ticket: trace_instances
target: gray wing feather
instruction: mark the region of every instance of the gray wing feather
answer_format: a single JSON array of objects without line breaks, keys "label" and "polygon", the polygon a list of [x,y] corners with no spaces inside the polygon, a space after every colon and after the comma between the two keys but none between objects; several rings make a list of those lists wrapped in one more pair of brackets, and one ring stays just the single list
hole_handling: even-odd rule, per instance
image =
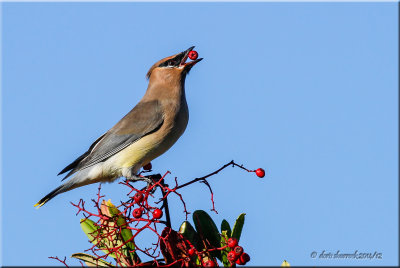
[{"label": "gray wing feather", "polygon": [[65,172],[71,170],[64,179],[76,172],[83,169],[94,165],[105,160],[119,152],[141,138],[158,130],[163,123],[163,115],[161,107],[158,101],[152,101],[148,102],[140,102],[123,118],[112,128],[92,145],[88,152],[81,156],[63,170]]}]

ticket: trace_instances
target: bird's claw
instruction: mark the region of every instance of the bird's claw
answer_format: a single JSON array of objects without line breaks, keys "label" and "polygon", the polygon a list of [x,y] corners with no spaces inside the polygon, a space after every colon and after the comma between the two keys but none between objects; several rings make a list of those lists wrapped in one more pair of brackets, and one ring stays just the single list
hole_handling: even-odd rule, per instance
[{"label": "bird's claw", "polygon": [[[159,174],[155,174],[153,175],[143,176],[133,175],[132,177],[128,178],[128,180],[133,181],[143,181],[147,183],[147,187],[145,188],[149,189],[157,182],[161,179],[162,176]],[[152,194],[155,192],[156,188],[157,187],[153,187],[150,193]]]},{"label": "bird's claw", "polygon": [[[159,174],[156,174],[147,176],[146,175],[147,189],[151,188],[156,182],[157,182],[161,179],[161,175]],[[153,187],[150,192],[152,195],[155,192],[156,188],[157,187]]]}]

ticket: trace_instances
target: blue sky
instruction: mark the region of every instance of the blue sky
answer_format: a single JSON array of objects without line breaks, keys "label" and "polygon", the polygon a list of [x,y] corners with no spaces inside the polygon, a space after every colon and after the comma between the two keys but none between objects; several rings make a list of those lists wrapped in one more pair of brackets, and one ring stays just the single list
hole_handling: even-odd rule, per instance
[{"label": "blue sky", "polygon": [[[191,118],[186,132],[170,151],[152,162],[155,171],[161,173],[168,170],[182,182],[208,173],[233,159],[249,168],[265,167],[267,174],[264,180],[235,168],[229,168],[210,180],[219,214],[213,216],[218,223],[224,218],[231,222],[242,212],[248,213],[241,243],[252,259],[250,265],[280,265],[285,258],[293,265],[398,265],[398,3],[2,3],[2,265],[59,265],[48,256],[65,257],[88,248],[89,244],[79,225],[79,216],[69,202],[95,197],[97,185],[88,186],[60,195],[39,210],[32,207],[41,197],[60,184],[59,171],[87,149],[96,138],[111,127],[139,101],[148,85],[144,75],[154,62],[195,45],[203,61],[193,68],[186,81],[186,92]],[[181,191],[191,211],[211,208],[208,189],[199,183]],[[382,259],[363,260],[310,258],[312,252],[352,253],[356,250],[367,253],[382,252]],[[115,183],[104,185],[103,190],[111,200],[120,200],[126,190]],[[179,200],[171,199],[173,227],[177,229],[184,216]],[[74,260],[68,259],[69,265],[80,265]]]}]

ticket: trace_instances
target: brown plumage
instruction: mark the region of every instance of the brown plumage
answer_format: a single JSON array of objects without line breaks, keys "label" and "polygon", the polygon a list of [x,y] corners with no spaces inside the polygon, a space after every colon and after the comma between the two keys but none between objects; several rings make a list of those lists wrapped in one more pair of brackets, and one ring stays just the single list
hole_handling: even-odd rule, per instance
[{"label": "brown plumage", "polygon": [[188,53],[194,48],[192,47],[182,52],[163,59],[154,64],[147,73],[149,83],[146,93],[137,105],[113,127],[94,142],[86,152],[61,171],[58,175],[68,172],[64,179],[74,176],[41,199],[35,206],[41,206],[54,197],[59,194],[79,187],[97,182],[110,182],[122,176],[132,180],[139,180],[137,173],[141,167],[165,152],[176,142],[186,129],[189,117],[185,94],[185,79],[187,74],[196,63],[202,60],[201,58],[187,63]]}]

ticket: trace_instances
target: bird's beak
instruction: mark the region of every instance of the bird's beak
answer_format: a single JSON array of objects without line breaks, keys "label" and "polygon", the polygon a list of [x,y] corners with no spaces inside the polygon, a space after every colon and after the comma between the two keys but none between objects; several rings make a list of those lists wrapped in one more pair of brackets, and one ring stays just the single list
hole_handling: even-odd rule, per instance
[{"label": "bird's beak", "polygon": [[179,54],[180,58],[181,56],[180,65],[178,66],[185,68],[189,68],[189,69],[193,67],[196,63],[200,62],[203,58],[199,58],[197,59],[192,61],[186,62],[188,58],[189,52],[193,50],[195,46],[193,46],[180,53]]}]

